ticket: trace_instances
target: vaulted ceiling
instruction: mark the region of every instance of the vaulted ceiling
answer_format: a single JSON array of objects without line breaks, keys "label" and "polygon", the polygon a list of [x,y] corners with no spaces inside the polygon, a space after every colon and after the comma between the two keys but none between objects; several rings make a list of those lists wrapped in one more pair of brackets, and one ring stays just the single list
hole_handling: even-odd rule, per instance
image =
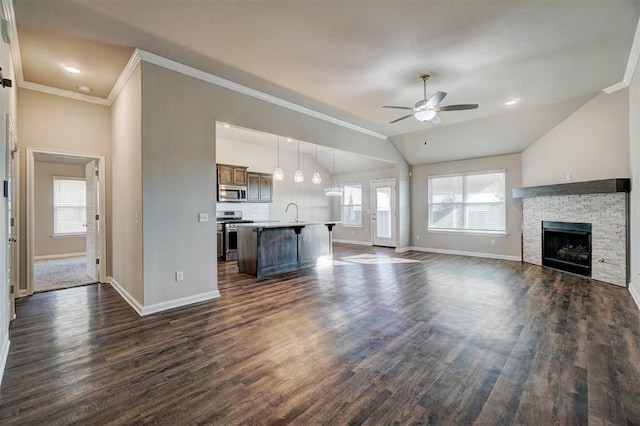
[{"label": "vaulted ceiling", "polygon": [[[445,1],[155,1],[133,0],[125,1],[13,0],[22,60],[23,79],[27,82],[77,92],[79,86],[91,87],[90,95],[104,100],[135,47],[140,48],[388,136],[411,165],[517,152],[521,152],[600,91],[623,80],[640,12],[640,1],[490,1],[449,0]],[[479,103],[478,110],[442,112],[442,124],[423,123],[411,118],[389,125],[405,111],[382,109],[382,105],[412,106],[423,97],[419,74],[430,73],[427,95],[440,91],[449,93],[442,104]],[[65,65],[77,66],[83,73],[71,76],[61,69]],[[520,100],[515,106],[505,106],[508,99]]]}]

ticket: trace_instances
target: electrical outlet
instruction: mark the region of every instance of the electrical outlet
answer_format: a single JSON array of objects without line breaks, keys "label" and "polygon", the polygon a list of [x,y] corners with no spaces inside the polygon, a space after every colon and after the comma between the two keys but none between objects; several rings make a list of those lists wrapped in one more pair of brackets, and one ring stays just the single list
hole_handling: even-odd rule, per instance
[{"label": "electrical outlet", "polygon": [[199,213],[198,216],[198,222],[200,223],[204,223],[209,221],[209,217],[208,213]]},{"label": "electrical outlet", "polygon": [[568,173],[566,175],[566,181],[571,181],[571,175],[572,174]]},{"label": "electrical outlet", "polygon": [[492,239],[491,241],[491,245],[495,245],[495,239]]},{"label": "electrical outlet", "polygon": [[182,271],[177,271],[175,274],[175,278],[176,282],[183,281],[184,276]]},{"label": "electrical outlet", "polygon": [[416,235],[416,240],[419,240],[420,239],[420,235],[418,235],[420,234]]}]

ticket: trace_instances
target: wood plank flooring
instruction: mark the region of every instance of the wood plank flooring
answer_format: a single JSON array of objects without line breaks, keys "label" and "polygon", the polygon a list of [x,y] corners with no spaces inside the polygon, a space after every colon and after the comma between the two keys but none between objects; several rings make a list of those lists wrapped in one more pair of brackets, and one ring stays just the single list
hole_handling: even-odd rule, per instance
[{"label": "wood plank flooring", "polygon": [[18,302],[16,319],[11,327],[11,348],[0,392],[0,424],[169,424],[462,424],[640,424],[640,315],[627,290],[536,266],[515,262],[413,252],[398,254],[389,249],[334,244],[334,261],[310,269],[261,280],[239,273],[231,262],[219,265],[221,299],[141,318],[108,285],[102,284],[38,294]]}]

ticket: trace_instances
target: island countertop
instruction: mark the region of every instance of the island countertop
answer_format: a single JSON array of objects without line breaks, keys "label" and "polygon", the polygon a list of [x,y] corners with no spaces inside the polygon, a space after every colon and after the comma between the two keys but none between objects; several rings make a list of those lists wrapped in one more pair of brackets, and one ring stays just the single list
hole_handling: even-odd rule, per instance
[{"label": "island countertop", "polygon": [[251,228],[291,228],[308,226],[315,225],[329,225],[334,226],[340,223],[339,221],[301,221],[299,222],[264,222],[242,223],[235,224],[238,228],[242,227]]}]

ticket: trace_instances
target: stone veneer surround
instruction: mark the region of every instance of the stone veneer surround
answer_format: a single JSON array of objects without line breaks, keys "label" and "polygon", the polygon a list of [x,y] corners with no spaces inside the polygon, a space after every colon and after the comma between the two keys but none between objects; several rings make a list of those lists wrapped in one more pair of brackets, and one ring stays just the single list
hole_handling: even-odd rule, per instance
[{"label": "stone veneer surround", "polygon": [[[523,242],[523,262],[542,265],[542,225],[542,221],[577,222],[592,224],[592,278],[601,281],[624,287],[627,287],[627,193],[617,191],[617,193],[549,196],[523,198],[523,218],[522,222]],[[603,258],[604,262],[598,260]]]}]

